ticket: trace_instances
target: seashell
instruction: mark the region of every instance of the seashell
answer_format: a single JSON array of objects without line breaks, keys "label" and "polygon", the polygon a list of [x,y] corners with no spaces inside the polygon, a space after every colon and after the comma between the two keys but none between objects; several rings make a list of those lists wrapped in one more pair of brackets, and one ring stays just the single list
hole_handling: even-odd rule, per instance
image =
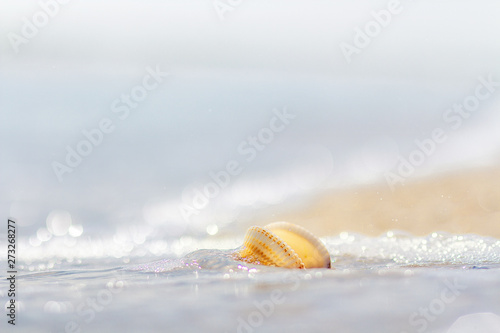
[{"label": "seashell", "polygon": [[286,222],[276,222],[267,225],[262,228],[255,226],[249,228],[245,236],[243,245],[236,254],[237,259],[248,262],[271,266],[290,268],[331,268],[330,256],[324,244],[314,235],[302,227]]}]

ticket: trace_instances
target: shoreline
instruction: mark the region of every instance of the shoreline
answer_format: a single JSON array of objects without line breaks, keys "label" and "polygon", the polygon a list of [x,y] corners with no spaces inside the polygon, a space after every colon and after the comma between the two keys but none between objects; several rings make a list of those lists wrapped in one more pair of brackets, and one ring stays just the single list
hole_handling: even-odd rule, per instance
[{"label": "shoreline", "polygon": [[500,238],[500,166],[487,168],[449,172],[413,180],[397,187],[392,192],[387,184],[375,184],[338,190],[330,190],[315,196],[305,204],[291,209],[291,205],[275,207],[274,213],[264,215],[258,224],[264,224],[275,221],[286,221],[304,226],[319,236],[329,236],[344,232],[355,232],[371,236],[378,236],[390,230],[400,230],[416,236],[424,236],[436,231],[441,231],[457,234],[466,234],[473,233],[479,235]]}]

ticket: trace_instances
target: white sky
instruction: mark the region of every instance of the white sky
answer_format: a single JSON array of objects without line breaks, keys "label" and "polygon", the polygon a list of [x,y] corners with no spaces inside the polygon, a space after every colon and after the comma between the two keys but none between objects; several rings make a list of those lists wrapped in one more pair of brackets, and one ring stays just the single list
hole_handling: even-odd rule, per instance
[{"label": "white sky", "polygon": [[499,70],[500,46],[498,35],[500,28],[500,5],[494,1],[400,1],[401,13],[393,16],[389,25],[359,54],[354,56],[351,64],[347,64],[339,47],[341,42],[353,42],[355,26],[362,28],[373,19],[370,12],[387,8],[387,1],[243,1],[231,11],[225,12],[225,20],[221,21],[211,1],[132,1],[128,0],[100,1],[71,1],[61,8],[28,44],[20,46],[19,54],[14,53],[5,35],[11,32],[20,33],[24,17],[30,18],[41,9],[37,1],[11,1],[1,0],[0,5],[0,48],[3,70],[11,69],[17,72],[35,63],[61,66],[68,65],[70,69],[120,72],[135,64],[152,63],[168,64],[170,68],[189,68],[197,70],[226,69],[243,69],[314,74],[351,78],[355,77],[398,78],[429,81],[455,80],[487,71]]}]

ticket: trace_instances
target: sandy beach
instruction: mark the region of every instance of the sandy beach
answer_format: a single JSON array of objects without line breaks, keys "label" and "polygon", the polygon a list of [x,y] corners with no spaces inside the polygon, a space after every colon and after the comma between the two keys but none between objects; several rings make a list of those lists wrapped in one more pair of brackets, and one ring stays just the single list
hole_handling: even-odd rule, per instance
[{"label": "sandy beach", "polygon": [[382,184],[331,191],[318,196],[307,204],[291,210],[289,206],[285,209],[277,209],[281,212],[265,218],[263,224],[271,221],[284,220],[305,226],[318,235],[334,235],[344,231],[355,232],[373,236],[377,236],[389,230],[400,230],[416,235],[425,235],[437,231],[441,231],[458,234],[474,233],[479,235],[500,238],[500,167],[469,170],[438,175],[409,181],[404,185],[398,186],[393,192],[386,184]]}]

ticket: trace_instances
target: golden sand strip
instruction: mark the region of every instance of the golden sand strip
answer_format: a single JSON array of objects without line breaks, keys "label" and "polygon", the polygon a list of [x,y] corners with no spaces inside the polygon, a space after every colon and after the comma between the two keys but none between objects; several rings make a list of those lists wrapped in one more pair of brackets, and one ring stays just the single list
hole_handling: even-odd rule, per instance
[{"label": "golden sand strip", "polygon": [[338,234],[343,231],[355,232],[377,236],[389,230],[401,230],[417,235],[426,235],[436,231],[442,231],[458,234],[474,233],[480,235],[500,238],[500,167],[487,169],[457,172],[415,180],[397,188],[393,193],[386,184],[381,184],[335,191],[324,194],[312,201],[308,207],[301,207],[291,211],[289,206],[287,212],[266,217],[261,223],[282,220],[305,226],[314,233],[322,236]]}]

